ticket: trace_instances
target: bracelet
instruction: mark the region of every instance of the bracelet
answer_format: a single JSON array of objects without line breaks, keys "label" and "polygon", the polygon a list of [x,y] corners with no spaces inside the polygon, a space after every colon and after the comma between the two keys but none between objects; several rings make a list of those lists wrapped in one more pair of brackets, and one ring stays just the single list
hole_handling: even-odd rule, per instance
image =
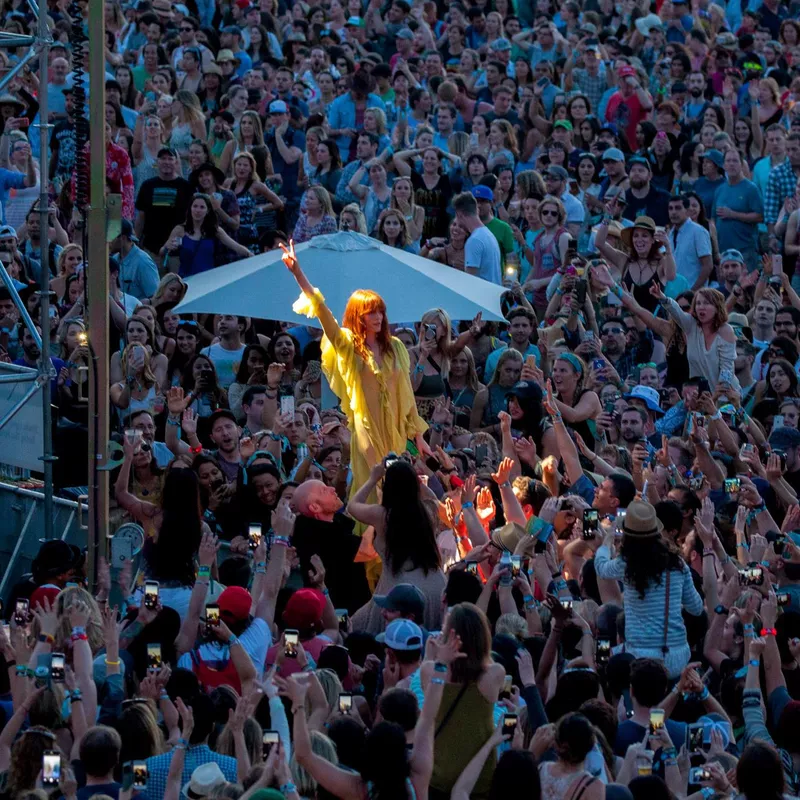
[{"label": "bracelet", "polygon": [[198,570],[198,577],[203,578],[209,578],[211,573],[211,569],[209,565],[201,565]]},{"label": "bracelet", "polygon": [[709,691],[707,686],[704,686],[703,691],[697,695],[697,700],[703,702],[707,700],[709,696]]},{"label": "bracelet", "polygon": [[438,673],[448,673],[448,666],[441,662],[434,662],[434,671]]},{"label": "bracelet", "polygon": [[510,481],[506,481],[501,484],[500,483],[500,488],[509,488],[512,486],[511,485]]},{"label": "bracelet", "polygon": [[182,737],[178,739],[177,743],[178,745],[182,745],[184,747],[189,747],[189,742],[184,738]]},{"label": "bracelet", "polygon": [[747,623],[743,625],[743,630],[747,631],[750,630],[754,630],[754,624],[752,623]]},{"label": "bracelet", "polygon": [[523,602],[526,606],[534,601],[534,597],[532,595],[528,594],[528,595],[523,596],[522,600]]},{"label": "bracelet", "polygon": [[173,419],[172,417],[168,417],[166,423],[167,421],[167,425],[170,425],[176,427],[180,427],[181,423],[180,419],[179,418]]},{"label": "bracelet", "polygon": [[115,660],[110,660],[107,658],[105,659],[104,660],[106,665],[109,666],[118,666],[122,663],[119,659]]},{"label": "bracelet", "polygon": [[321,590],[324,596],[326,597],[330,597],[330,595],[329,591],[326,587]]},{"label": "bracelet", "polygon": [[202,453],[203,449],[202,445],[198,445],[197,447],[192,447],[190,446],[189,450],[191,454],[195,455],[200,454]]},{"label": "bracelet", "polygon": [[173,750],[186,750],[188,746],[180,741],[174,745]]},{"label": "bracelet", "polygon": [[262,568],[266,568],[266,562],[257,562],[255,565],[256,569]]},{"label": "bracelet", "polygon": [[551,419],[553,423],[559,423],[563,422],[562,416],[561,412],[555,412],[557,413],[551,415]]},{"label": "bracelet", "polygon": [[70,697],[70,704],[72,704],[76,702],[82,702],[82,696],[79,694],[72,694],[74,695]]},{"label": "bracelet", "polygon": [[774,628],[762,628],[759,634],[763,637],[770,635],[775,637],[778,631]]},{"label": "bracelet", "polygon": [[257,568],[253,571],[255,575],[266,575],[266,569],[262,568]]},{"label": "bracelet", "polygon": [[709,786],[701,787],[700,793],[705,800],[711,800],[716,794],[716,790]]},{"label": "bracelet", "polygon": [[749,666],[756,667],[757,669],[760,665],[760,660],[758,659],[750,659],[748,662]]},{"label": "bracelet", "polygon": [[72,642],[81,641],[88,641],[88,638],[86,634],[77,634],[73,633],[70,638]]},{"label": "bracelet", "polygon": [[623,291],[621,287],[621,286],[615,284],[614,286],[610,288],[611,293],[612,293],[620,299],[621,299],[623,295]]},{"label": "bracelet", "polygon": [[664,760],[677,759],[677,748],[673,746],[672,747],[664,748],[662,751],[662,757]]},{"label": "bracelet", "polygon": [[445,684],[445,680],[441,678],[437,678],[435,677],[431,679],[431,684],[443,685]]},{"label": "bracelet", "polygon": [[7,669],[18,666],[17,665],[17,661],[12,659],[13,660],[10,660],[6,661],[6,665]]},{"label": "bracelet", "polygon": [[235,634],[231,634],[231,635],[228,641],[228,646],[231,647],[240,643],[239,639]]},{"label": "bracelet", "polygon": [[286,794],[295,793],[297,790],[295,784],[290,781],[280,786],[280,793]]},{"label": "bracelet", "polygon": [[713,548],[704,548],[703,552],[703,556],[712,556],[715,554]]},{"label": "bracelet", "polygon": [[462,503],[461,507],[464,509],[469,508],[473,508],[475,503],[467,501],[469,502]]},{"label": "bracelet", "polygon": [[[37,641],[43,643],[54,644],[55,640],[51,634],[42,633],[37,637]],[[73,632],[78,629],[74,629]]]}]

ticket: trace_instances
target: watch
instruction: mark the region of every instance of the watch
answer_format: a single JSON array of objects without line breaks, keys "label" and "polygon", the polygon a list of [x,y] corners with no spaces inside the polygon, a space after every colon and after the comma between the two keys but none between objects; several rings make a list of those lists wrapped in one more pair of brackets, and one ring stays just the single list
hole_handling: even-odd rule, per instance
[{"label": "watch", "polygon": [[721,604],[718,604],[714,609],[714,613],[721,615],[727,615],[729,611],[730,610]]}]

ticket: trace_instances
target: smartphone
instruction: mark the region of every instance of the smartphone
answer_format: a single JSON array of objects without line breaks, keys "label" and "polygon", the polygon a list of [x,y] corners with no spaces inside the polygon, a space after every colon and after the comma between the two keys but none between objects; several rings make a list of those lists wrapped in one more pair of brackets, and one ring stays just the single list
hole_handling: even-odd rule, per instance
[{"label": "smartphone", "polygon": [[614,520],[615,530],[615,535],[621,537],[624,533],[624,527],[626,515],[626,511],[622,510],[619,510]]},{"label": "smartphone", "polygon": [[334,610],[337,617],[338,625],[340,631],[345,632],[347,628],[349,621],[349,614],[348,610],[343,608],[339,608]]},{"label": "smartphone", "polygon": [[786,455],[785,451],[777,449],[773,449],[772,452],[775,455],[779,457],[781,469],[782,473],[786,471]]},{"label": "smartphone", "polygon": [[543,77],[536,81],[536,85],[542,88],[544,88],[548,85],[549,81],[548,77]]},{"label": "smartphone", "polygon": [[338,695],[338,704],[339,712],[345,714],[349,712],[352,707],[353,699],[352,693],[347,693],[343,692]]},{"label": "smartphone", "polygon": [[791,601],[791,595],[787,592],[780,592],[776,594],[776,598],[778,606],[784,606],[789,605]]},{"label": "smartphone", "polygon": [[288,395],[290,396],[282,396],[280,401],[280,405],[281,415],[294,415],[295,411],[295,401],[294,396]]},{"label": "smartphone", "polygon": [[503,717],[503,734],[513,738],[518,724],[518,715],[515,713],[505,713]]},{"label": "smartphone", "polygon": [[611,653],[611,643],[609,639],[598,639],[596,647],[596,659],[599,664],[603,664],[608,663]]},{"label": "smartphone", "polygon": [[146,789],[149,775],[147,763],[143,760],[132,761],[133,783],[133,787],[137,789]]},{"label": "smartphone", "polygon": [[157,609],[159,601],[159,582],[149,580],[145,582],[144,599],[144,604],[147,609]]},{"label": "smartphone", "polygon": [[486,460],[488,456],[488,446],[485,444],[478,444],[475,449],[475,454],[476,466],[481,467]]},{"label": "smartphone", "polygon": [[268,757],[272,748],[279,743],[279,733],[275,730],[264,730],[262,734],[262,751],[264,760]]},{"label": "smartphone", "polygon": [[703,766],[690,768],[689,777],[689,784],[699,784],[711,779],[711,774],[709,770]]},{"label": "smartphone", "polygon": [[299,632],[295,629],[286,629],[284,632],[284,653],[286,657],[297,658],[299,639]]},{"label": "smartphone", "polygon": [[61,653],[52,653],[50,667],[50,677],[52,682],[57,683],[65,682],[65,656]]},{"label": "smartphone", "polygon": [[219,606],[215,604],[210,604],[205,607],[205,616],[206,636],[212,636],[210,628],[219,626],[220,618]]},{"label": "smartphone", "polygon": [[584,509],[583,514],[583,527],[582,531],[584,540],[590,540],[594,539],[598,529],[599,523],[599,517],[597,509]]},{"label": "smartphone", "polygon": [[26,598],[18,598],[15,603],[14,622],[19,626],[24,626],[28,624],[29,618],[29,600]]},{"label": "smartphone", "polygon": [[58,751],[50,750],[45,750],[42,756],[42,782],[43,786],[50,787],[58,786],[61,775],[61,756]]},{"label": "smartphone", "polygon": [[772,432],[779,428],[784,427],[784,415],[780,414],[776,414],[778,415],[774,415],[773,419]]},{"label": "smartphone", "polygon": [[478,562],[468,562],[466,566],[466,571],[471,574],[478,576]]},{"label": "smartphone", "polygon": [[780,254],[774,254],[771,256],[772,272],[773,277],[779,278],[782,274],[783,270],[782,257]]},{"label": "smartphone", "polygon": [[738,494],[740,490],[741,483],[740,478],[736,477],[737,478],[724,479],[724,489],[727,494]]},{"label": "smartphone", "polygon": [[30,119],[26,117],[20,117],[22,118],[17,118],[18,128],[28,128],[30,125]]},{"label": "smartphone", "polygon": [[510,556],[511,566],[511,574],[512,578],[518,577],[520,573],[522,566],[522,556],[513,554]]},{"label": "smartphone", "polygon": [[772,543],[775,554],[779,557],[783,557],[785,551],[786,543],[786,536],[778,536]]},{"label": "smartphone", "polygon": [[586,300],[587,288],[587,283],[585,279],[580,279],[582,280],[577,281],[575,294],[578,305],[579,308],[583,308]]},{"label": "smartphone", "polygon": [[250,523],[248,530],[248,545],[250,550],[256,550],[259,545],[260,545],[262,537],[262,525],[259,523]]},{"label": "smartphone", "polygon": [[693,417],[694,423],[697,428],[706,428],[706,420],[705,415],[699,412],[693,412]]},{"label": "smartphone", "polygon": [[122,568],[128,562],[133,561],[133,543],[130,539],[122,537],[114,536],[111,540],[111,567]]},{"label": "smartphone", "polygon": [[511,697],[511,695],[513,684],[513,680],[512,675],[506,674],[504,678],[503,687],[499,696],[502,699],[507,699]]},{"label": "smartphone", "polygon": [[744,456],[755,452],[755,446],[750,443],[744,443],[740,448],[739,454],[741,459]]},{"label": "smartphone", "polygon": [[573,607],[573,598],[560,598],[560,603],[563,609],[571,611]]},{"label": "smartphone", "polygon": [[534,355],[528,355],[525,360],[525,366],[533,369],[537,367],[536,359]]},{"label": "smartphone", "polygon": [[704,723],[692,723],[687,726],[686,743],[687,750],[691,753],[694,752],[701,752],[703,748],[703,737]]},{"label": "smartphone", "polygon": [[124,763],[122,767],[122,788],[125,792],[131,790],[133,786],[133,762],[129,761]]},{"label": "smartphone", "polygon": [[[607,401],[604,406],[604,412],[608,415],[613,415],[615,412],[615,405],[616,405],[614,401]],[[601,362],[601,368],[602,366],[602,360],[596,360]]]},{"label": "smartphone", "polygon": [[744,570],[740,571],[739,576],[740,585],[747,586],[759,586],[763,585],[764,579],[762,566],[757,565],[748,565]]},{"label": "smartphone", "polygon": [[654,708],[650,710],[649,725],[649,733],[652,735],[664,727],[665,721],[665,713],[663,709]]},{"label": "smartphone", "polygon": [[148,670],[160,671],[162,666],[162,662],[161,645],[158,643],[148,643],[147,648],[147,658]]}]

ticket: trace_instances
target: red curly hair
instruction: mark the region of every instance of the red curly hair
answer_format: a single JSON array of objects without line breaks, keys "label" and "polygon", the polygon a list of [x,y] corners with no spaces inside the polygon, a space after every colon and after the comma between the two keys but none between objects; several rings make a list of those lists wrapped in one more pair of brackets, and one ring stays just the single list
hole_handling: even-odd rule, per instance
[{"label": "red curly hair", "polygon": [[366,345],[366,338],[367,332],[364,317],[371,312],[380,311],[383,315],[381,330],[377,335],[378,344],[383,355],[392,354],[391,336],[387,319],[385,303],[381,296],[371,290],[359,289],[352,294],[348,301],[342,323],[342,327],[350,330],[353,336],[354,345],[356,350],[363,359],[367,360],[369,351]]}]

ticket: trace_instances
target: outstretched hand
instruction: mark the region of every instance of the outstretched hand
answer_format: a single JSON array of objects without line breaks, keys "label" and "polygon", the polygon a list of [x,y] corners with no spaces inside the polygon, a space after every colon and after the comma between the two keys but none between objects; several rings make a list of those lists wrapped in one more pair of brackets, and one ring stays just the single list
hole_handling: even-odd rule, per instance
[{"label": "outstretched hand", "polygon": [[295,251],[293,240],[290,240],[288,249],[282,242],[280,246],[283,252],[282,260],[291,273],[295,273],[299,268],[299,263]]}]

